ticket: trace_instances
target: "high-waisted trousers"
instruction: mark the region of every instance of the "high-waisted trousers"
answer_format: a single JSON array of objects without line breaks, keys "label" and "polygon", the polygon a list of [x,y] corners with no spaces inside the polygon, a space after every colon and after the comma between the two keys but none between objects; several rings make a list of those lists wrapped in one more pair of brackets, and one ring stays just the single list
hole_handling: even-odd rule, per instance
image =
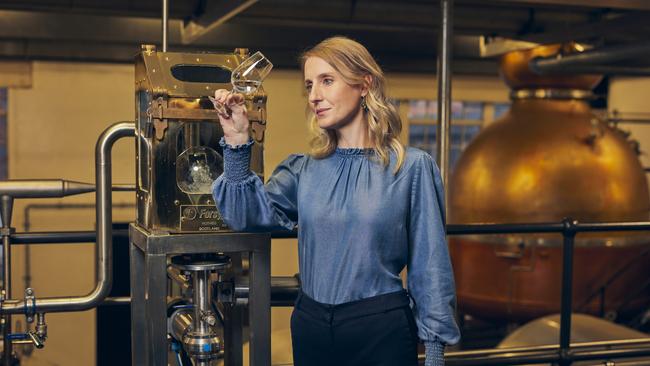
[{"label": "high-waisted trousers", "polygon": [[417,366],[417,328],[406,291],[399,291],[341,304],[333,305],[323,304],[312,299],[303,293],[299,293],[291,319],[291,326],[294,366]]}]

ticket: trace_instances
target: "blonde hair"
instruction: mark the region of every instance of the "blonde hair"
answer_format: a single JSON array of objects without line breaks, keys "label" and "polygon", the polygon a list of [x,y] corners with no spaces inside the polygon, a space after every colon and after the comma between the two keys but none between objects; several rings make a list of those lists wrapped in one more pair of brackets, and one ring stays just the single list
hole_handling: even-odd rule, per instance
[{"label": "blonde hair", "polygon": [[[390,149],[396,154],[395,174],[402,167],[405,157],[405,149],[399,139],[402,127],[402,123],[397,110],[393,104],[389,102],[385,94],[385,79],[381,68],[363,45],[346,37],[337,36],[326,39],[311,49],[303,53],[300,59],[304,76],[304,66],[307,59],[311,57],[317,57],[322,59],[332,66],[342,77],[347,84],[352,86],[367,85],[368,91],[364,101],[368,108],[363,112],[366,118],[371,145],[384,166],[388,166],[390,159]],[[335,151],[338,142],[335,131],[322,129],[318,125],[316,117],[309,108],[308,113],[310,130],[313,136],[310,142],[311,146],[311,155],[317,158],[323,158],[329,156]],[[368,86],[366,76],[371,76],[371,81]]]}]

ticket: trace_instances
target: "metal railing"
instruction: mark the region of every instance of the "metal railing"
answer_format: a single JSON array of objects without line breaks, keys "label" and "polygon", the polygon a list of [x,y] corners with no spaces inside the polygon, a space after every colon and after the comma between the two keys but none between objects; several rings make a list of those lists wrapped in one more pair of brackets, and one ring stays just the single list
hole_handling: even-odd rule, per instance
[{"label": "metal railing", "polygon": [[[570,344],[572,301],[573,261],[575,238],[578,233],[625,231],[650,231],[650,222],[629,222],[583,223],[568,218],[558,223],[508,224],[482,224],[446,225],[447,235],[510,234],[524,234],[557,233],[562,235],[563,243],[560,330],[559,345],[463,351],[446,353],[446,365],[513,365],[557,362],[561,365],[570,365],[573,361],[586,360],[596,360],[614,357],[618,358],[644,356],[650,356],[650,337],[636,340],[580,343]],[[296,232],[274,232],[272,238],[296,238]],[[420,360],[424,361],[424,356],[420,354]]]},{"label": "metal railing", "polygon": [[[559,345],[538,346],[496,349],[485,349],[468,351],[450,352],[446,353],[446,364],[451,365],[513,365],[543,363],[558,363],[562,365],[569,365],[575,361],[646,356],[650,356],[650,337],[641,339],[578,343],[570,343],[572,300],[573,259],[575,238],[578,233],[624,231],[650,231],[650,222],[580,223],[571,219],[566,219],[559,223],[447,225],[446,230],[448,235],[551,233],[561,234],[563,238],[562,283]],[[17,233],[11,234],[11,244],[82,243],[95,241],[97,234],[93,231],[81,232]],[[297,238],[297,231],[273,232],[272,238]],[[126,230],[114,230],[113,235],[123,237],[127,236]],[[118,302],[108,299],[108,303],[116,302],[127,303],[127,299],[120,298]]]}]

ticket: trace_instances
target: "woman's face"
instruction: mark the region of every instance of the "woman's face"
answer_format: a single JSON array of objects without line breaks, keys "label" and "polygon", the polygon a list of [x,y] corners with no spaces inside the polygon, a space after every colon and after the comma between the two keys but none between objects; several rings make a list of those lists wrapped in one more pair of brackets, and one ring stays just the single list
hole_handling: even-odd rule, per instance
[{"label": "woman's face", "polygon": [[319,127],[323,129],[339,129],[349,124],[354,121],[361,121],[363,114],[360,104],[362,96],[366,93],[361,86],[351,86],[344,81],[341,75],[328,63],[324,60],[318,57],[309,57],[306,61],[304,67],[305,86],[308,93],[310,107],[317,119]]}]

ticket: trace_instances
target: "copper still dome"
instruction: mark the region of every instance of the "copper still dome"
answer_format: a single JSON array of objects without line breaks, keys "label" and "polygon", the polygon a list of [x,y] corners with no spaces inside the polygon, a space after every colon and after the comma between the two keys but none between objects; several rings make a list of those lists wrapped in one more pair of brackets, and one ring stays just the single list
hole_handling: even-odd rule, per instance
[{"label": "copper still dome", "polygon": [[[594,116],[585,98],[600,80],[600,76],[541,77],[527,70],[528,63],[532,57],[553,55],[566,50],[565,46],[555,45],[508,53],[501,58],[502,73],[507,84],[513,88],[513,105],[504,117],[488,125],[466,149],[457,164],[449,182],[449,222],[453,224],[478,223],[538,223],[559,222],[566,217],[586,222],[646,221],[650,210],[650,198],[644,170],[626,135]],[[525,320],[559,311],[561,280],[561,235],[539,235],[466,236],[450,238],[450,249],[456,277],[459,307],[461,311],[485,318]],[[645,292],[630,299],[630,285],[650,278],[650,267],[635,260],[647,248],[650,241],[637,234],[616,233],[605,236],[579,234],[576,238],[576,250],[574,263],[574,310],[595,313],[600,309],[620,311],[633,310],[650,299]],[[593,295],[606,286],[606,295],[602,299]],[[615,273],[624,268],[624,273],[613,280]]]}]

